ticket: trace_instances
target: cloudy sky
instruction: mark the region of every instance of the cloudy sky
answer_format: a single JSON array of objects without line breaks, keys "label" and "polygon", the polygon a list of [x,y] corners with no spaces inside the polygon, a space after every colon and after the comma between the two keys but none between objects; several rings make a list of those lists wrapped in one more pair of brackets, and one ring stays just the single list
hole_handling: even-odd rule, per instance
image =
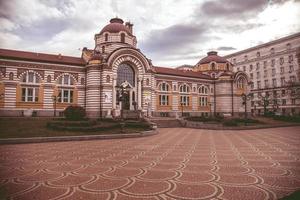
[{"label": "cloudy sky", "polygon": [[134,33],[137,37],[138,46],[146,56],[152,60],[154,65],[161,66],[178,66],[184,64],[194,64],[210,50],[217,50],[221,56],[256,45],[300,31],[300,0],[150,0],[146,1],[136,0],[91,0],[87,1],[77,0],[0,0],[0,48],[6,48],[58,54],[80,56],[82,47],[94,48],[94,34],[99,32],[109,22],[110,18],[117,16],[134,24]]}]

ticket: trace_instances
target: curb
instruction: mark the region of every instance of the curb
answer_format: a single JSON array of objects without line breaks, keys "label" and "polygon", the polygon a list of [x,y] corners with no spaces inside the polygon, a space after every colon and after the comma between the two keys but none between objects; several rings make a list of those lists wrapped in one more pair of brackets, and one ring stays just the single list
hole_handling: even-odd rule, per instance
[{"label": "curb", "polygon": [[121,139],[130,138],[145,137],[154,135],[158,134],[158,130],[154,129],[154,130],[139,132],[140,133],[120,134],[100,135],[94,135],[74,136],[69,136],[49,137],[42,137],[22,138],[14,138],[0,139],[0,145],[9,144],[19,144],[36,143],[53,142],[74,141],[98,140],[105,139]]},{"label": "curb", "polygon": [[183,126],[183,128],[203,129],[210,130],[248,130],[265,129],[274,128],[289,127],[300,126],[300,124],[284,124],[280,125],[266,125],[256,126],[238,127],[225,127],[221,126],[217,127],[218,126],[212,127],[204,126],[198,125],[200,126],[195,125],[197,126],[189,125],[191,126]]}]

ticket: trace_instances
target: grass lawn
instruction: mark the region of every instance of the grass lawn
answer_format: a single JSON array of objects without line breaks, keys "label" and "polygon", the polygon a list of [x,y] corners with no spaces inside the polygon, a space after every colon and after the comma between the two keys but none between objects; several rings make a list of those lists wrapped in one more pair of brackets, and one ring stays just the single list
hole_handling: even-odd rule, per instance
[{"label": "grass lawn", "polygon": [[[88,135],[111,134],[120,134],[120,129],[107,129],[104,131],[87,132],[69,131],[60,131],[52,130],[47,128],[47,123],[53,119],[47,118],[0,118],[0,138],[18,138],[37,137],[41,137],[64,136],[69,136]],[[145,129],[138,127],[133,127],[124,129],[125,133],[130,133],[137,132],[145,130]]]}]

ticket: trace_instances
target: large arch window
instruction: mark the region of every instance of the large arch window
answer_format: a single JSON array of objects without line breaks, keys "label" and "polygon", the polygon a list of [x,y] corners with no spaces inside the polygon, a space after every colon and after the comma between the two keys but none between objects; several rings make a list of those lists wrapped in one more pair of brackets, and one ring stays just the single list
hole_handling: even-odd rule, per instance
[{"label": "large arch window", "polygon": [[108,34],[106,32],[105,37],[105,41],[108,41]]},{"label": "large arch window", "polygon": [[[40,78],[37,73],[28,71],[24,74],[23,75],[21,78],[22,85],[21,90],[22,95],[21,100],[23,102],[38,102],[39,98],[39,87],[38,83],[40,82]],[[35,85],[36,84],[38,85]]]},{"label": "large arch window", "polygon": [[68,74],[64,74],[58,78],[57,82],[59,86],[58,94],[58,98],[57,99],[59,103],[73,103],[74,99],[74,80],[72,76]]},{"label": "large arch window", "polygon": [[185,85],[181,85],[179,91],[182,93],[189,93],[190,89],[188,85],[184,84]]},{"label": "large arch window", "polygon": [[117,70],[117,85],[120,86],[123,82],[128,81],[126,82],[130,83],[130,85],[134,87],[135,85],[135,74],[133,68],[129,65],[124,63],[120,65]]},{"label": "large arch window", "polygon": [[200,86],[198,90],[199,94],[203,94],[206,95],[208,94],[208,88],[205,86]]},{"label": "large arch window", "polygon": [[161,83],[159,88],[161,92],[162,91],[165,92],[169,91],[169,84],[168,84],[164,82],[162,83]]},{"label": "large arch window", "polygon": [[242,77],[238,79],[237,84],[237,88],[244,89],[245,87],[246,82],[244,78]]}]

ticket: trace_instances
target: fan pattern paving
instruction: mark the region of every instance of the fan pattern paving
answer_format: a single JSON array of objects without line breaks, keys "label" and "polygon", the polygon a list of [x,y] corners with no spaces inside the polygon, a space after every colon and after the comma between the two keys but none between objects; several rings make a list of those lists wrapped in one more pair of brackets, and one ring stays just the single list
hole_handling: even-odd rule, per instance
[{"label": "fan pattern paving", "polygon": [[161,129],[158,135],[148,137],[131,139],[64,142],[11,145],[0,145],[0,185],[2,193],[12,199],[32,200],[37,199],[140,199],[150,200],[159,199],[239,199],[248,200],[278,199],[300,189],[300,127],[295,127],[270,129],[242,131],[219,131],[176,128],[178,129]]}]

